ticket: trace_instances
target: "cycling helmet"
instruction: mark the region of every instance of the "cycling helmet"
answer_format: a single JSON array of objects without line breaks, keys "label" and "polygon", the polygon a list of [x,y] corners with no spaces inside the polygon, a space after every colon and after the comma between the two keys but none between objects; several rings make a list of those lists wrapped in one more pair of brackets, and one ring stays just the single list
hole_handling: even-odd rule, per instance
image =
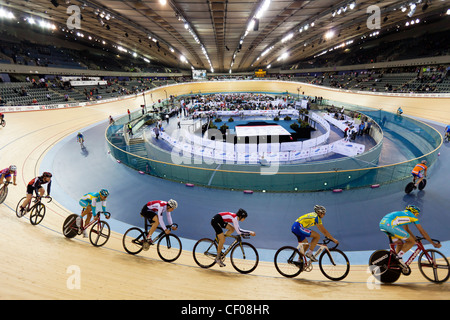
[{"label": "cycling helmet", "polygon": [[422,160],[421,163],[426,165],[427,163],[427,161],[426,160]]},{"label": "cycling helmet", "polygon": [[108,197],[109,193],[108,190],[104,189],[101,189],[99,192],[100,195],[104,197]]},{"label": "cycling helmet", "polygon": [[44,172],[42,175],[42,177],[47,177],[51,178],[52,176],[53,175],[49,172]]},{"label": "cycling helmet", "polygon": [[10,165],[9,170],[15,172],[17,171],[17,169],[16,165]]},{"label": "cycling helmet", "polygon": [[172,199],[171,199],[167,201],[168,206],[169,206],[174,209],[175,209],[179,206],[178,205],[177,201],[176,201]]},{"label": "cycling helmet", "polygon": [[325,214],[326,212],[326,208],[320,205],[315,205],[314,208],[314,212],[317,213]]},{"label": "cycling helmet", "polygon": [[416,207],[418,206],[413,205],[409,205],[407,206],[406,206],[405,210],[407,210],[414,214],[416,217],[420,212],[420,208]]},{"label": "cycling helmet", "polygon": [[244,209],[240,208],[237,212],[236,215],[240,218],[246,218],[248,217],[248,213]]}]

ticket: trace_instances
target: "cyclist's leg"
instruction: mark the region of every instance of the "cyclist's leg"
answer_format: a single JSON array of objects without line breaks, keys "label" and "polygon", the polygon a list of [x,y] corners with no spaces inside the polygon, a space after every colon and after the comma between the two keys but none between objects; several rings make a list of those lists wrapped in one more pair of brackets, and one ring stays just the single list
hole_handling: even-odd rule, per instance
[{"label": "cyclist's leg", "polygon": [[141,211],[140,215],[146,219],[150,222],[151,222],[151,227],[147,235],[147,240],[151,240],[151,237],[154,232],[157,228],[159,224],[159,220],[158,215],[154,212],[148,209],[147,205],[143,205],[145,206],[141,209]]},{"label": "cyclist's leg", "polygon": [[[216,237],[218,241],[218,245],[217,252],[216,261],[221,267],[226,265],[220,260],[220,255],[222,251],[223,246],[225,242],[225,235],[223,232],[223,228],[227,228],[227,233],[231,231],[230,226],[232,229],[232,226],[226,223],[223,219],[218,213],[217,215],[216,215],[212,218],[211,223],[212,226],[216,234]],[[234,227],[233,230],[234,232]]]},{"label": "cyclist's leg", "polygon": [[26,198],[24,202],[23,202],[20,207],[22,211],[23,210],[27,207],[31,200],[34,192],[34,188],[32,186],[28,185],[27,188]]},{"label": "cyclist's leg", "polygon": [[420,173],[417,175],[418,179],[417,181],[416,179],[415,186],[417,187],[423,179],[424,177],[422,173]]},{"label": "cyclist's leg", "polygon": [[303,227],[300,223],[296,222],[292,226],[291,230],[294,235],[296,235],[299,244],[302,243],[306,243],[300,247],[300,252],[304,255],[307,251],[311,253],[310,249],[310,245],[308,242],[307,238],[311,236],[311,230],[308,229]]}]

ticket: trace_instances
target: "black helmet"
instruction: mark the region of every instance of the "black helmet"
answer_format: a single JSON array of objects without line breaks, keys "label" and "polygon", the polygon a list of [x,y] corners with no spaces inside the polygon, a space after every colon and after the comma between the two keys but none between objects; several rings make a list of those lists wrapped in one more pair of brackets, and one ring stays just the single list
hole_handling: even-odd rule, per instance
[{"label": "black helmet", "polygon": [[248,216],[247,211],[241,208],[237,211],[236,215],[240,218],[247,218]]},{"label": "black helmet", "polygon": [[41,175],[44,177],[50,177],[51,179],[52,175],[50,172],[45,172]]}]

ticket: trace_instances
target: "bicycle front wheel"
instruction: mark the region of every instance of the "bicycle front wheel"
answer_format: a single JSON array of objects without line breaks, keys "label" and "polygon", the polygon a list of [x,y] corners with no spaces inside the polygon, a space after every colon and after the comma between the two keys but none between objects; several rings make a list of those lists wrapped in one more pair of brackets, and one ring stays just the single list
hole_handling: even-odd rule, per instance
[{"label": "bicycle front wheel", "polygon": [[429,249],[422,252],[418,259],[419,269],[423,276],[428,280],[432,282],[438,283],[442,283],[448,280],[450,275],[450,268],[449,263],[446,257],[442,253],[438,251],[433,249]]},{"label": "bicycle front wheel", "polygon": [[161,237],[157,244],[157,252],[159,256],[163,261],[168,262],[172,262],[178,259],[181,254],[182,250],[182,246],[181,241],[178,236],[171,233]]},{"label": "bicycle front wheel", "polygon": [[304,265],[304,258],[301,254],[298,249],[290,246],[284,246],[277,251],[274,257],[274,262],[276,270],[283,276],[286,277],[291,278],[295,277],[301,273],[303,269]]},{"label": "bicycle front wheel", "polygon": [[46,211],[46,209],[44,205],[40,203],[37,203],[36,205],[32,207],[30,214],[30,223],[33,225],[38,225],[43,219],[45,215]]},{"label": "bicycle front wheel", "polygon": [[110,228],[108,223],[104,221],[99,221],[93,225],[90,231],[89,236],[90,241],[93,246],[99,247],[104,245],[109,240],[110,234]]},{"label": "bicycle front wheel", "polygon": [[243,242],[240,244],[236,244],[232,250],[230,255],[230,259],[232,264],[236,271],[245,274],[250,273],[255,270],[259,262],[259,255],[256,249],[252,244]]},{"label": "bicycle front wheel", "polygon": [[146,238],[145,234],[144,233],[140,228],[134,227],[126,231],[124,235],[123,236],[122,243],[124,248],[127,253],[132,254],[136,254],[140,253],[143,249],[143,244]]},{"label": "bicycle front wheel", "polygon": [[200,267],[205,268],[209,268],[213,266],[216,262],[215,261],[217,254],[217,245],[212,239],[203,238],[198,241],[194,246],[193,251],[193,256],[194,260]]},{"label": "bicycle front wheel", "polygon": [[4,187],[0,188],[0,204],[4,202],[7,196],[8,192],[8,188],[6,186],[2,186]]},{"label": "bicycle front wheel", "polygon": [[330,249],[322,252],[319,258],[319,267],[324,276],[333,281],[338,281],[344,279],[348,274],[350,270],[350,265],[349,260],[345,254],[341,250],[337,249]]}]

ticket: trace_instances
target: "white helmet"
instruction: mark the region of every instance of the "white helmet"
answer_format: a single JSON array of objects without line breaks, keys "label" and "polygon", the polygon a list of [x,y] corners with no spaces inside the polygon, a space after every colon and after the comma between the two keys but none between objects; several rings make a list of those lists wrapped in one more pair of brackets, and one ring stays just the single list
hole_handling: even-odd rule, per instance
[{"label": "white helmet", "polygon": [[9,170],[15,172],[17,171],[17,169],[16,165],[10,165]]},{"label": "white helmet", "polygon": [[179,206],[178,205],[177,201],[176,201],[172,199],[171,199],[167,201],[168,206],[169,206],[174,209],[175,209]]}]

